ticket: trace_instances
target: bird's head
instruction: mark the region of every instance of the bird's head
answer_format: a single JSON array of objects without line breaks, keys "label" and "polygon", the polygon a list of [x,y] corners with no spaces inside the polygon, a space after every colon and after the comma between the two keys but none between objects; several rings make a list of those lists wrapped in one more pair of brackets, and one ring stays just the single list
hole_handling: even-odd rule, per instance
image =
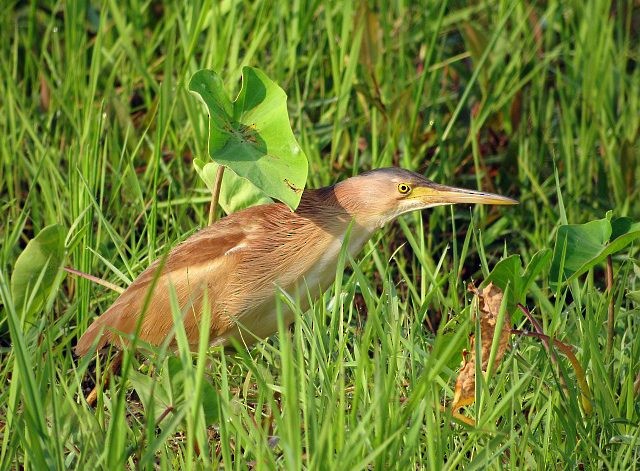
[{"label": "bird's head", "polygon": [[380,227],[404,213],[444,205],[463,203],[468,204],[477,203],[481,204],[510,205],[517,204],[517,200],[494,194],[437,184],[414,172],[398,168],[384,168],[367,172],[343,181],[335,186],[335,194],[339,204],[351,214],[361,225],[369,227]]}]

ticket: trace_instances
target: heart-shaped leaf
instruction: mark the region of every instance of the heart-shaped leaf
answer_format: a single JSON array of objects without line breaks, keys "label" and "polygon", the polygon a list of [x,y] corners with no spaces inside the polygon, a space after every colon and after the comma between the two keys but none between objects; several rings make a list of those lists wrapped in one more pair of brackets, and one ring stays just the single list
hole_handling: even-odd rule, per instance
[{"label": "heart-shaped leaf", "polygon": [[232,102],[226,95],[221,78],[212,70],[201,70],[195,73],[189,84],[189,90],[199,96],[207,107],[209,114],[209,155],[217,163],[233,170],[237,175],[246,179],[267,195],[285,203],[293,210],[298,206],[306,181],[308,164],[306,157],[296,140],[291,129],[287,109],[285,92],[261,71],[250,67],[244,67],[242,73],[242,87],[236,100]]}]

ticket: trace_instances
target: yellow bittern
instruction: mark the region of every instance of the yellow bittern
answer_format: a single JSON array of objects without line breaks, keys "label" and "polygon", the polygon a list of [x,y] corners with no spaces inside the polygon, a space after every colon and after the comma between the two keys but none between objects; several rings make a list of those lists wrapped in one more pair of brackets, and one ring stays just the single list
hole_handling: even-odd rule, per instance
[{"label": "yellow bittern", "polygon": [[[302,303],[301,309],[306,311],[309,297],[317,297],[332,283],[341,247],[349,229],[348,252],[354,257],[376,230],[406,212],[455,203],[516,204],[515,200],[497,195],[436,184],[413,172],[397,168],[386,168],[371,171],[345,180],[332,186],[314,190],[305,190],[297,210],[293,213],[282,203],[273,203],[249,208],[228,216],[196,233],[171,251],[162,262],[154,262],[127,288],[107,311],[93,322],[76,346],[76,354],[85,355],[94,347],[100,348],[110,343],[118,347],[128,343],[136,332],[139,339],[153,345],[160,345],[173,331],[173,318],[171,308],[171,290],[175,292],[183,317],[184,326],[191,348],[197,349],[200,333],[199,321],[205,294],[211,311],[210,340],[212,345],[230,345],[234,339],[246,344],[269,336],[278,330],[278,312],[283,313],[285,325],[293,322],[293,313],[283,305],[280,310],[275,297],[280,289]],[[146,294],[152,286],[153,292],[144,310]]]}]

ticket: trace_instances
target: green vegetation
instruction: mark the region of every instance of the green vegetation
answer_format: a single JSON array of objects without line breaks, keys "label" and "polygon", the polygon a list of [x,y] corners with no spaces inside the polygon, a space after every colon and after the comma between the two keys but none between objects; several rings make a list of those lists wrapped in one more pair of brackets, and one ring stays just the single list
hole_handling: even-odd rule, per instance
[{"label": "green vegetation", "polygon": [[[106,0],[102,2],[4,2],[0,16],[0,468],[47,468],[198,467],[315,469],[526,468],[639,469],[640,457],[640,270],[638,240],[616,229],[595,241],[594,266],[563,284],[537,264],[553,250],[559,226],[602,220],[610,210],[633,226],[640,218],[640,122],[639,11],[633,1],[507,2],[398,2],[238,1],[150,2]],[[99,396],[95,410],[82,399],[106,366],[105,359],[75,359],[71,351],[79,334],[115,299],[116,293],[80,277],[53,277],[48,269],[20,300],[12,297],[11,280],[19,254],[44,227],[60,224],[66,250],[64,264],[124,287],[152,261],[208,222],[210,192],[194,170],[194,159],[207,157],[208,123],[204,108],[187,89],[191,76],[202,67],[217,71],[235,98],[243,66],[259,67],[286,92],[293,131],[309,161],[309,187],[323,186],[370,168],[394,165],[420,171],[435,181],[500,193],[519,199],[519,207],[443,207],[407,216],[376,234],[356,262],[337,273],[335,285],[288,329],[249,350],[225,355],[219,350],[192,356],[183,347],[175,357],[163,349],[148,359],[125,354],[122,373]],[[483,281],[502,258],[511,257],[502,267],[526,275],[512,295],[514,302],[524,300],[546,335],[573,347],[590,387],[592,414],[582,411],[576,371],[564,355],[548,352],[538,338],[516,336],[493,377],[476,381],[476,401],[464,411],[477,425],[461,424],[447,409],[468,335],[475,331],[466,283]],[[613,282],[608,290],[604,256],[612,252]],[[518,329],[532,330],[528,318],[512,313]],[[574,272],[591,258],[574,258]],[[615,319],[610,341],[606,323]]]},{"label": "green vegetation", "polygon": [[[206,69],[196,72],[190,80],[189,89],[205,102],[209,118],[208,154],[216,163],[228,168],[241,178],[234,179],[241,184],[245,182],[252,192],[269,196],[286,204],[295,211],[301,199],[308,172],[308,162],[294,136],[290,126],[285,92],[257,68],[245,67],[242,72],[242,89],[233,103],[225,94],[223,80],[214,72]],[[219,191],[238,193],[236,186],[223,185]],[[211,209],[217,207],[214,187]],[[223,206],[224,210],[229,213],[236,209]]]}]

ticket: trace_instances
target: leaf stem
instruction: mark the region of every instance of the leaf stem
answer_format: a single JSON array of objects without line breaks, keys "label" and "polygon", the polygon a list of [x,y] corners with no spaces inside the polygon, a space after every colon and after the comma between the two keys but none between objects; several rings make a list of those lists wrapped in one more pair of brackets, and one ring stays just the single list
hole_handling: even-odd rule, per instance
[{"label": "leaf stem", "polygon": [[[527,307],[520,303],[516,306],[521,310],[534,327],[536,332],[544,335],[544,331],[542,325],[535,318],[531,313]],[[550,343],[546,334],[544,337],[540,337],[540,339],[543,343],[545,347],[549,352],[552,363],[557,366],[558,364],[558,360],[556,355],[555,350],[550,347]],[[564,390],[568,390],[566,379],[563,374],[561,369],[558,369],[559,381]]]},{"label": "leaf stem", "polygon": [[216,178],[212,192],[212,197],[209,212],[208,224],[211,225],[216,221],[216,209],[218,205],[219,198],[223,175],[225,166],[219,164],[216,174]]},{"label": "leaf stem", "polygon": [[538,332],[530,332],[516,329],[512,329],[511,334],[537,338],[547,343],[553,342],[553,345],[561,351],[568,359],[572,365],[576,375],[576,379],[578,383],[581,396],[581,401],[585,414],[590,415],[592,414],[591,396],[589,387],[586,378],[585,372],[574,353],[572,347],[556,339],[553,339],[546,335]]},{"label": "leaf stem", "polygon": [[607,341],[606,354],[609,359],[613,348],[615,316],[614,308],[615,306],[613,292],[613,270],[612,255],[607,255],[606,272],[606,290],[609,297],[607,329]]}]

